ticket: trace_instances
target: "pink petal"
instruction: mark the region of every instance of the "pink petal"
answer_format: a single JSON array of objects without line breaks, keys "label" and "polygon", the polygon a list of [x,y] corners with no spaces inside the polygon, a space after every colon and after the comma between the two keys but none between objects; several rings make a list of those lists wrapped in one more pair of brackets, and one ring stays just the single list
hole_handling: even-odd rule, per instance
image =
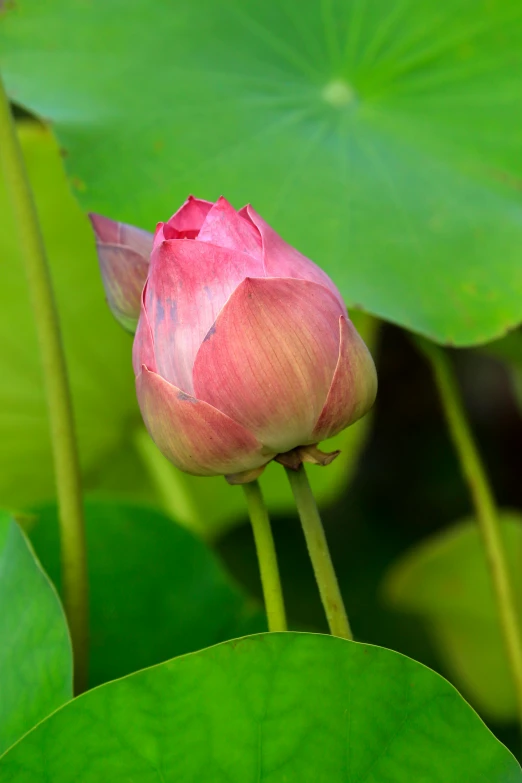
[{"label": "pink petal", "polygon": [[115,245],[128,247],[144,258],[148,261],[152,248],[153,235],[149,232],[129,224],[122,223],[94,213],[89,213],[89,218],[93,227],[97,243],[102,244]]},{"label": "pink petal", "polygon": [[[140,316],[133,344],[132,357],[134,372],[136,377],[141,371],[142,366],[145,366],[148,370],[156,372],[156,364],[152,334],[146,310],[142,304]],[[145,290],[142,295],[142,302],[144,298]]]},{"label": "pink petal", "polygon": [[265,451],[253,435],[240,425],[213,407],[186,394],[144,366],[136,381],[138,401],[146,427],[159,449],[179,469],[195,475],[208,476],[235,473],[261,466],[270,460],[274,455]]},{"label": "pink petal", "polygon": [[127,330],[134,332],[139,314],[141,293],[148,273],[149,259],[152,248],[153,235],[147,232],[129,225],[113,221],[100,215],[89,215],[95,233],[98,256],[102,278],[109,306],[115,317]]},{"label": "pink petal", "polygon": [[208,242],[221,247],[249,254],[257,259],[261,259],[262,253],[261,236],[251,221],[245,220],[224,197],[220,197],[209,212],[201,229],[198,236],[198,241]]},{"label": "pink petal", "polygon": [[281,238],[271,227],[251,206],[247,205],[240,210],[240,214],[251,221],[257,228],[262,239],[265,271],[267,277],[278,277],[302,279],[321,284],[330,290],[337,297],[346,315],[346,307],[340,293],[328,275],[318,266]]},{"label": "pink petal", "polygon": [[145,303],[151,327],[158,372],[166,379],[188,393],[193,393],[192,371],[195,357],[201,343],[226,301],[238,285],[249,275],[263,275],[262,262],[242,253],[232,251],[196,240],[169,240],[156,248],[152,256]]},{"label": "pink petal", "polygon": [[261,442],[278,453],[313,441],[312,432],[325,402],[337,362],[339,351],[339,320],[342,310],[335,296],[323,286],[308,281],[287,279],[249,279],[238,287],[222,310],[201,346],[194,363],[194,386],[196,396],[222,411],[254,433]]},{"label": "pink petal", "polygon": [[163,226],[164,239],[177,239],[185,238],[194,239],[198,234],[212,206],[212,202],[189,196],[187,200],[173,216]]},{"label": "pink petal", "polygon": [[326,402],[314,429],[314,439],[318,442],[336,434],[365,415],[374,403],[377,390],[377,377],[374,362],[368,349],[351,322],[342,316],[339,320],[340,336],[339,357]]},{"label": "pink petal", "polygon": [[163,222],[159,222],[156,227],[154,235],[153,244],[153,248],[152,252],[154,252],[166,239],[165,235],[165,231],[167,224]]}]

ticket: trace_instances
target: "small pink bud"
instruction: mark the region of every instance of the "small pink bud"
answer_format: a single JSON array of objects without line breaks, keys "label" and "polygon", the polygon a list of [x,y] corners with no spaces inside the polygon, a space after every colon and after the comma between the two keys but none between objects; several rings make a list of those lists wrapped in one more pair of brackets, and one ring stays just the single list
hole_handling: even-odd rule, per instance
[{"label": "small pink bud", "polygon": [[147,428],[160,449],[179,468],[194,475],[233,475],[233,482],[256,475],[261,467],[281,454],[296,450],[293,455],[280,461],[291,466],[305,460],[325,465],[336,455],[322,455],[313,447],[322,439],[333,436],[365,414],[374,402],[377,384],[375,368],[369,352],[349,319],[342,297],[328,276],[316,265],[282,240],[249,205],[238,212],[222,197],[214,204],[191,197],[169,221],[157,227],[133,350],[138,399]]},{"label": "small pink bud", "polygon": [[97,214],[90,214],[89,217],[94,230],[99,261],[103,282],[109,306],[113,314],[125,329],[134,333],[139,316],[142,290],[148,274],[149,260],[153,242],[153,235],[141,229],[125,224],[116,222]]}]

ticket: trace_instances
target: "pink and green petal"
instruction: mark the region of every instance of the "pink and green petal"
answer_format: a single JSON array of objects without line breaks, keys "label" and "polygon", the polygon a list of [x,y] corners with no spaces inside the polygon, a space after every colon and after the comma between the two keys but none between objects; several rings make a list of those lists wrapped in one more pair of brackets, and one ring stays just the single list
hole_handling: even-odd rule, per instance
[{"label": "pink and green petal", "polygon": [[258,260],[262,260],[262,250],[261,237],[258,231],[251,221],[244,219],[224,197],[220,197],[209,212],[198,236],[198,241],[211,243],[219,246],[251,255]]},{"label": "pink and green petal", "polygon": [[153,339],[158,372],[165,378],[189,394],[193,393],[193,381],[192,376],[194,360],[200,345],[230,295],[247,275],[262,275],[262,262],[246,254],[229,250],[199,241],[181,240],[170,240],[163,243],[155,249],[152,256],[145,301]]},{"label": "pink and green petal", "polygon": [[313,442],[312,432],[326,400],[339,355],[339,318],[342,313],[341,307],[335,296],[323,286],[305,280],[249,278],[245,280],[230,297],[199,349],[194,366],[194,386],[196,396],[222,411],[254,433],[261,442],[275,452],[285,452],[297,446]]},{"label": "pink and green petal", "polygon": [[240,210],[240,214],[249,220],[258,230],[262,240],[264,265],[266,277],[277,277],[303,279],[323,285],[333,293],[341,305],[344,314],[346,314],[346,307],[340,293],[330,278],[320,267],[282,239],[274,230],[249,204]]},{"label": "pink and green petal", "polygon": [[95,234],[97,244],[104,244],[122,246],[129,248],[148,261],[152,250],[153,235],[149,232],[134,226],[116,221],[101,215],[90,213],[89,218]]},{"label": "pink and green petal", "polygon": [[97,250],[101,273],[108,304],[115,318],[131,333],[135,332],[140,310],[141,293],[148,273],[150,252],[152,248],[153,236],[147,232],[129,225],[116,222],[99,215],[91,214],[90,219],[95,233]]},{"label": "pink and green petal", "polygon": [[367,413],[374,403],[377,390],[377,377],[374,362],[368,349],[350,320],[341,317],[339,321],[340,339],[339,358],[325,404],[313,432],[314,438],[317,442],[333,436],[355,422]]},{"label": "pink and green petal", "polygon": [[145,424],[151,436],[162,453],[180,470],[196,475],[205,476],[233,474],[259,467],[269,461],[275,455],[266,452],[254,436],[243,427],[210,405],[186,394],[157,375],[143,367],[136,380],[138,400]]}]

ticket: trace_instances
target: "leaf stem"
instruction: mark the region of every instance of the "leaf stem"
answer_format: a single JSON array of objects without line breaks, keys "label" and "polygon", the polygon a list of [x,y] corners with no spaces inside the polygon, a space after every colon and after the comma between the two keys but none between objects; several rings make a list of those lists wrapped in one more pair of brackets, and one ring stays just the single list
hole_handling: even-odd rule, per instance
[{"label": "leaf stem", "polygon": [[488,563],[506,650],[514,684],[520,723],[522,727],[522,637],[519,618],[517,614],[513,588],[508,569],[495,502],[485,469],[471,431],[453,369],[447,353],[436,345],[423,339],[416,339],[417,343],[431,364],[452,440],[460,462],[461,469],[471,495]]},{"label": "leaf stem", "polygon": [[80,474],[71,400],[59,323],[45,249],[32,192],[5,89],[0,75],[0,164],[6,184],[8,196],[13,208],[14,220],[25,268],[37,331],[49,416],[59,508],[64,606],[69,624],[75,660],[74,675],[75,692],[79,693],[86,688],[88,644],[88,599],[85,537]]},{"label": "leaf stem", "polygon": [[254,536],[258,559],[269,631],[274,632],[287,631],[287,624],[282,590],[275,548],[269,517],[258,481],[242,484],[244,490]]},{"label": "leaf stem", "polygon": [[183,478],[183,474],[174,467],[161,453],[144,427],[140,426],[134,436],[134,443],[138,453],[158,493],[165,511],[169,514],[180,524],[203,539],[209,539],[210,531],[205,525],[197,509]]},{"label": "leaf stem", "polygon": [[320,515],[303,465],[297,470],[285,468],[289,480],[296,504],[316,578],[329,627],[332,635],[351,640],[353,636],[349,623],[328,547]]}]

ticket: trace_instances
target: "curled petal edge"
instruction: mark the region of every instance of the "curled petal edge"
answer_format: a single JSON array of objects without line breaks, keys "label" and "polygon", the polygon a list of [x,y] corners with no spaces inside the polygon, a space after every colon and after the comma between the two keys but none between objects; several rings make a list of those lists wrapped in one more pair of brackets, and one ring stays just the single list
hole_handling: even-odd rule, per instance
[{"label": "curled petal edge", "polygon": [[146,293],[147,283],[146,283],[143,290],[141,298],[142,303],[139,321],[134,339],[132,351],[132,360],[135,376],[138,376],[143,365],[150,371],[157,372],[157,365],[154,348],[154,343],[147,313],[144,303],[144,298]]},{"label": "curled petal edge", "polygon": [[340,454],[340,450],[336,450],[328,453],[320,451],[315,444],[298,447],[288,452],[279,454],[275,457],[275,461],[290,469],[297,471],[304,462],[319,466],[325,467],[332,463]]},{"label": "curled petal edge", "polygon": [[335,435],[364,416],[374,404],[377,391],[377,376],[373,359],[367,347],[350,320],[340,315],[339,322],[340,337],[339,346],[339,356],[330,387],[325,403],[313,431],[313,436],[318,442]]}]

